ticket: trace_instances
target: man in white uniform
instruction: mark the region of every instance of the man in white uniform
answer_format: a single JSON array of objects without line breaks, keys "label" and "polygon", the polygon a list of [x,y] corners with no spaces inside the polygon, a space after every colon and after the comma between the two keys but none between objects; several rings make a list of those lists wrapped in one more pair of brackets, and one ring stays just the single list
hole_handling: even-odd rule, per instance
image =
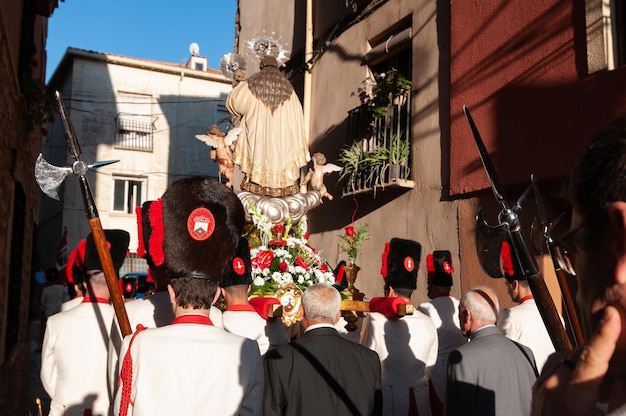
[{"label": "man in white uniform", "polygon": [[466,343],[467,339],[463,335],[460,328],[458,313],[459,300],[451,295],[451,287],[453,283],[452,273],[454,269],[450,251],[444,250],[438,250],[427,256],[428,288],[428,296],[431,300],[420,305],[419,310],[430,317],[437,331],[438,337],[438,352],[437,361],[430,379],[432,388],[435,394],[435,398],[431,393],[431,400],[432,416],[442,415],[445,387],[445,381],[448,357],[451,351]]},{"label": "man in white uniform", "polygon": [[[87,237],[86,256],[86,271],[85,282],[88,291],[81,304],[67,311],[56,314],[49,318],[44,338],[42,353],[41,380],[44,388],[51,398],[50,416],[83,416],[87,410],[94,416],[108,416],[110,407],[110,395],[107,383],[107,360],[109,337],[109,330],[114,314],[114,308],[109,304],[110,296],[104,275],[91,234]],[[114,264],[118,271],[121,266],[128,249],[129,234],[122,230],[105,230],[106,239],[111,245],[110,249]]]},{"label": "man in white uniform", "polygon": [[541,372],[543,366],[549,355],[553,353],[555,349],[538,309],[527,281],[519,266],[513,260],[509,243],[505,240],[502,245],[501,251],[505,280],[508,292],[512,300],[518,303],[516,306],[503,310],[498,317],[497,326],[508,338],[518,342],[530,348],[534,355],[538,371]]},{"label": "man in white uniform", "polygon": [[289,342],[285,326],[280,318],[263,318],[250,303],[248,299],[248,295],[252,281],[251,273],[252,269],[248,241],[242,237],[239,242],[236,254],[229,269],[222,279],[221,291],[228,307],[223,313],[224,330],[257,341],[262,356],[269,350]]},{"label": "man in white uniform", "polygon": [[169,186],[162,198],[164,263],[170,280],[167,286],[175,317],[171,325],[137,331],[123,340],[120,357],[120,379],[113,409],[116,415],[194,415],[205,414],[228,415],[249,415],[258,414],[262,401],[263,387],[263,373],[260,353],[256,342],[227,332],[213,325],[210,318],[210,308],[218,297],[219,283],[232,258],[245,222],[243,207],[235,194],[215,179],[194,177],[176,181]]},{"label": "man in white uniform", "polygon": [[[383,415],[399,415],[406,416],[411,411],[421,415],[430,415],[430,407],[428,382],[437,358],[438,345],[437,332],[430,318],[416,310],[413,315],[408,315],[398,319],[388,318],[381,312],[372,312],[366,317],[361,330],[361,344],[377,352],[380,358],[382,369]],[[421,252],[421,245],[416,241],[394,238],[386,245],[383,261],[382,273],[385,284],[386,297],[399,297],[409,304],[412,293],[416,288],[417,275]]]},{"label": "man in white uniform", "polygon": [[[154,293],[146,297],[126,302],[125,306],[131,328],[134,333],[139,323],[146,328],[156,328],[171,324],[174,318],[174,314],[167,286],[169,278],[163,262],[163,229],[162,206],[161,201],[145,201],[141,207],[137,207],[136,212],[137,217],[139,246],[137,250],[139,257],[146,259],[155,285]],[[119,369],[119,355],[122,339],[117,320],[112,323],[109,351],[109,381],[114,396],[117,389]],[[223,328],[221,310],[211,305],[210,318],[215,327]]]}]

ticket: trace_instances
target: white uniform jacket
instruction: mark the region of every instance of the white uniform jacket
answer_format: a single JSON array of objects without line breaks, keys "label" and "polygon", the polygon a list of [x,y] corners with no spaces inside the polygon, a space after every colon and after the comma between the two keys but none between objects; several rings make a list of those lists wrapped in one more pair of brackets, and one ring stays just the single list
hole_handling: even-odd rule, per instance
[{"label": "white uniform jacket", "polygon": [[66,416],[83,415],[85,409],[91,408],[93,416],[109,415],[110,396],[107,380],[107,359],[109,339],[109,332],[114,313],[113,307],[108,304],[93,302],[85,302],[67,311],[58,313],[48,318],[42,349],[41,381],[44,388],[51,398],[50,416],[62,415]]},{"label": "white uniform jacket", "polygon": [[438,342],[436,329],[430,318],[416,310],[413,315],[407,315],[398,319],[387,319],[382,313],[372,312],[364,320],[361,332],[361,344],[366,346],[378,353],[381,363],[381,384],[383,392],[383,415],[407,415],[409,411],[409,390],[413,388],[419,415],[430,415],[430,405],[428,385],[428,381],[437,359]]},{"label": "white uniform jacket", "polygon": [[539,312],[534,299],[529,299],[513,307],[502,311],[498,319],[497,326],[507,337],[528,347],[532,350],[536,363],[538,371],[540,372],[549,355],[556,351]]},{"label": "white uniform jacket", "polygon": [[468,339],[462,334],[459,323],[458,310],[459,300],[451,296],[441,296],[420,305],[419,310],[431,318],[438,334],[438,354],[436,363],[431,376],[431,381],[439,399],[443,402],[445,389],[445,380],[447,368],[447,362],[450,352],[467,343]]},{"label": "white uniform jacket", "polygon": [[[174,314],[168,291],[159,291],[147,297],[133,300],[125,303],[125,307],[132,332],[135,333],[138,323],[147,328],[155,328],[171,324],[174,318]],[[114,397],[117,389],[117,380],[119,372],[119,354],[122,343],[122,339],[117,319],[115,318],[112,325],[108,359],[109,377],[110,388]],[[215,327],[223,327],[222,318],[222,312],[217,308],[212,305],[210,313],[210,318]]]},{"label": "white uniform jacket", "polygon": [[[182,323],[141,331],[134,339],[130,352],[132,359],[132,379],[128,415],[258,415],[261,409],[263,393],[263,373],[261,356],[256,342],[227,332],[214,326],[189,323]],[[115,399],[114,414],[119,415],[123,387],[119,386]],[[119,358],[122,363],[133,335],[125,337]]]},{"label": "white uniform jacket", "polygon": [[81,304],[83,298],[81,295],[80,297],[76,297],[67,301],[63,302],[61,305],[61,312],[63,312],[73,308]]},{"label": "white uniform jacket", "polygon": [[281,319],[277,318],[266,321],[256,311],[238,310],[227,310],[222,313],[224,329],[231,333],[257,341],[261,355],[263,355],[269,350],[288,343],[289,341],[285,327]]}]

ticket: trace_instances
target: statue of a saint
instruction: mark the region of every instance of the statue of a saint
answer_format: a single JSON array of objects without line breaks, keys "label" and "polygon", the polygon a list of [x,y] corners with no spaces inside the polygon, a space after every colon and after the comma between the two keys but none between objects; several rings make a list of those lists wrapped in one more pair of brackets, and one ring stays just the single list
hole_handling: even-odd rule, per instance
[{"label": "statue of a saint", "polygon": [[277,59],[272,56],[266,56],[261,59],[260,70],[233,88],[226,101],[227,109],[235,118],[240,120],[237,126],[243,128],[237,140],[234,153],[234,161],[245,175],[241,188],[246,191],[262,195],[278,197],[291,195],[299,192],[300,169],[308,164],[310,159],[308,138],[303,126],[303,113],[302,106],[290,82],[280,70]]}]

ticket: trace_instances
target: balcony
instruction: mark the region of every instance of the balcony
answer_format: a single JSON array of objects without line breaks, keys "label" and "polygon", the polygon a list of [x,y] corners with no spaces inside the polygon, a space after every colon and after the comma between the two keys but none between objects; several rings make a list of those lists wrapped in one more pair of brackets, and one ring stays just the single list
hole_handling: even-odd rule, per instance
[{"label": "balcony", "polygon": [[342,166],[340,177],[343,182],[343,197],[371,193],[376,196],[377,192],[381,192],[391,188],[413,188],[415,184],[410,178],[411,155],[410,122],[410,94],[395,96],[386,108],[379,108],[363,105],[348,111],[348,147],[343,149],[340,155],[340,162]]}]

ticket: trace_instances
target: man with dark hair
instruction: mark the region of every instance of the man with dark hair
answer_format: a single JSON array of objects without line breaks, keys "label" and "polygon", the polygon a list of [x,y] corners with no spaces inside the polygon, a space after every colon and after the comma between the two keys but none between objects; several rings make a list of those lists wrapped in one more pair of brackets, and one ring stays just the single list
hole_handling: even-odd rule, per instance
[{"label": "man with dark hair", "polygon": [[[289,342],[286,329],[281,319],[268,317],[266,307],[263,311],[264,306],[269,306],[268,302],[270,298],[256,298],[252,301],[259,301],[258,306],[262,310],[258,311],[248,299],[248,295],[252,281],[251,273],[252,269],[249,245],[247,238],[241,237],[236,254],[229,269],[224,276],[221,283],[221,291],[227,306],[223,314],[224,330],[257,341],[262,356],[269,350],[285,344]],[[270,299],[278,304],[278,299],[272,298]]]},{"label": "man with dark hair", "polygon": [[377,306],[387,302],[398,301],[408,305],[417,283],[417,275],[421,254],[421,245],[416,241],[397,238],[393,238],[385,246],[383,257],[382,274],[385,284],[386,298],[373,298],[370,302],[370,313],[364,320],[361,331],[361,344],[377,352],[382,364],[383,415],[405,415],[415,412],[426,415],[430,414],[430,404],[428,382],[437,359],[438,343],[437,333],[432,321],[424,314],[418,311],[400,318],[394,315],[386,314],[384,310]]},{"label": "man with dark hair", "polygon": [[381,415],[380,363],[376,354],[368,349],[341,337],[333,327],[339,319],[341,298],[339,293],[333,286],[325,284],[314,284],[305,290],[300,308],[301,324],[305,332],[300,339],[270,351],[265,356],[264,362],[265,372],[265,387],[262,413],[259,409],[257,414],[314,416],[321,415]]},{"label": "man with dark hair", "polygon": [[460,325],[464,335],[469,338],[470,342],[451,352],[448,359],[448,369],[446,383],[444,414],[448,416],[494,416],[499,415],[526,416],[530,413],[531,401],[531,390],[537,374],[532,350],[505,337],[495,325],[499,309],[499,303],[494,291],[485,287],[479,287],[466,292],[461,298],[459,308]]},{"label": "man with dark hair", "polygon": [[626,196],[626,116],[621,116],[596,133],[582,151],[577,159],[571,178],[571,192],[570,197],[573,207],[571,228],[563,241],[574,256],[574,262],[578,283],[577,302],[581,311],[581,321],[587,344],[568,352],[553,354],[545,364],[542,374],[535,387],[533,399],[533,415],[566,415],[626,414]]},{"label": "man with dark hair", "polygon": [[419,311],[430,317],[437,331],[438,343],[437,361],[431,375],[429,387],[432,391],[430,396],[432,416],[442,415],[444,397],[447,362],[450,352],[467,342],[460,329],[458,313],[459,300],[450,294],[453,283],[452,273],[454,269],[452,262],[451,252],[447,250],[437,250],[428,254],[426,259],[427,269],[427,294],[431,301],[420,304]]},{"label": "man with dark hair", "polygon": [[[113,320],[114,310],[110,303],[110,296],[106,280],[94,241],[93,237],[90,233],[86,240],[84,285],[86,289],[85,295],[80,305],[51,316],[46,329],[42,350],[41,380],[44,388],[51,398],[50,415],[81,416],[89,411],[94,415],[108,415],[110,407],[110,395],[107,383],[107,359],[110,327]],[[122,266],[128,248],[130,236],[125,230],[103,230],[110,247],[111,255],[116,272]]]},{"label": "man with dark hair", "polygon": [[504,241],[501,248],[501,254],[504,278],[508,293],[511,298],[517,305],[503,310],[498,317],[497,326],[507,337],[528,347],[533,351],[538,370],[541,371],[546,360],[555,350],[554,346],[536,304],[528,282],[517,261],[514,261],[514,256],[508,241]]},{"label": "man with dark hair", "polygon": [[113,409],[116,415],[166,415],[227,414],[250,415],[257,414],[261,404],[263,391],[261,356],[256,342],[227,332],[212,325],[210,311],[219,294],[219,284],[233,256],[245,221],[243,208],[236,194],[215,179],[195,177],[180,180],[171,184],[162,196],[163,246],[163,263],[170,279],[167,288],[175,317],[171,325],[137,331],[123,340],[120,357],[120,379]]}]

